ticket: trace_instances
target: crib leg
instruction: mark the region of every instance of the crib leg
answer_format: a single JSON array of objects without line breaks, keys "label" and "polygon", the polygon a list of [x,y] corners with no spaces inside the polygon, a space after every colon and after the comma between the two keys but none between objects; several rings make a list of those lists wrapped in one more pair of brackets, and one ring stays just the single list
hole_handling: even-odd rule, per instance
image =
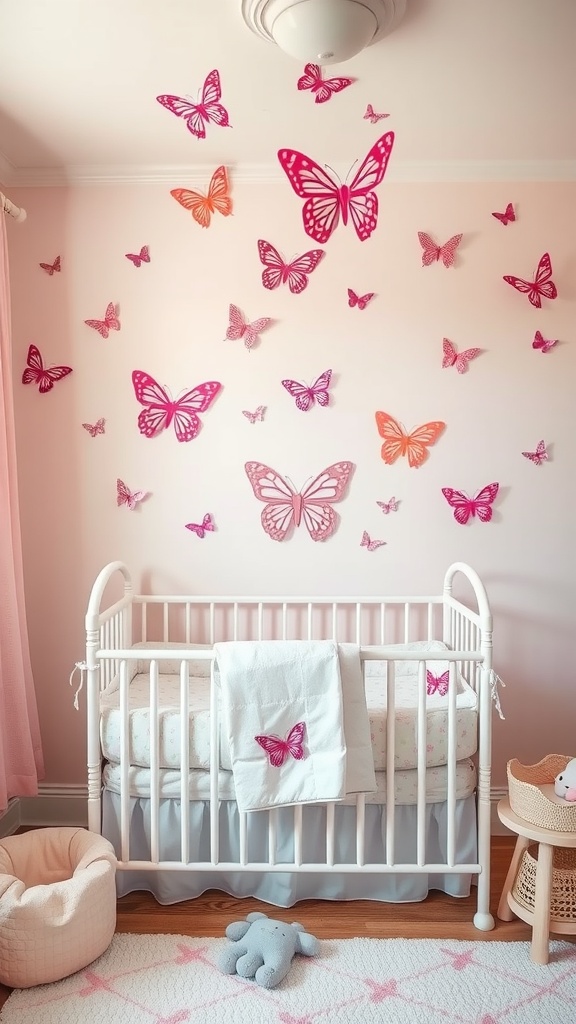
[{"label": "crib leg", "polygon": [[490,913],[490,867],[491,813],[489,789],[490,773],[480,768],[479,775],[478,839],[479,864],[481,868],[478,879],[477,910],[472,921],[476,928],[483,931],[493,930],[495,926],[494,916]]}]

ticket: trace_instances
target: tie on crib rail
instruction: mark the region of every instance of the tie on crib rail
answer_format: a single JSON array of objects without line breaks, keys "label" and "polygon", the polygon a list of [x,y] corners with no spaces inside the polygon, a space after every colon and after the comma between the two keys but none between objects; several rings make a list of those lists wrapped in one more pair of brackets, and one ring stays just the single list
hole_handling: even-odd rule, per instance
[{"label": "tie on crib rail", "polygon": [[85,676],[88,667],[87,662],[84,661],[80,662],[76,662],[75,666],[70,675],[69,680],[69,685],[73,686],[73,681],[76,671],[80,671],[80,682],[75,692],[73,704],[75,709],[79,711],[79,694],[83,687]]},{"label": "tie on crib rail", "polygon": [[501,708],[500,697],[498,687],[505,688],[505,683],[494,670],[491,670],[489,679],[491,694],[491,698],[498,714],[501,720],[506,720]]}]

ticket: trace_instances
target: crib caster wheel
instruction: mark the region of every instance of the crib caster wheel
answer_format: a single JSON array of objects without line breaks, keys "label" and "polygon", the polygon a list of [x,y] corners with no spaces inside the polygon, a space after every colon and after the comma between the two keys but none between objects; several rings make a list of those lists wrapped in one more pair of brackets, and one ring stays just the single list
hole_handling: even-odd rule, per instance
[{"label": "crib caster wheel", "polygon": [[478,930],[487,931],[494,929],[495,925],[494,917],[489,913],[478,912],[474,915],[473,924]]}]

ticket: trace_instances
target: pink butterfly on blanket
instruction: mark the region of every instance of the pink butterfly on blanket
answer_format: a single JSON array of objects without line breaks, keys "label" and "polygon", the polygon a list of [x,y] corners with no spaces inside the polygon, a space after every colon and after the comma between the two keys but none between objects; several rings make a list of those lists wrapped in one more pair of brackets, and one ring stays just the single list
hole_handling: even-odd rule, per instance
[{"label": "pink butterfly on blanket", "polygon": [[436,675],[429,670],[426,671],[427,684],[427,694],[430,696],[437,693],[441,696],[445,696],[447,694],[449,685],[449,671],[447,670],[439,676]]},{"label": "pink butterfly on blanket", "polygon": [[271,765],[278,768],[282,766],[289,754],[296,760],[302,760],[304,756],[303,740],[305,729],[305,722],[299,722],[289,731],[285,740],[275,734],[254,736],[256,741],[266,752]]}]

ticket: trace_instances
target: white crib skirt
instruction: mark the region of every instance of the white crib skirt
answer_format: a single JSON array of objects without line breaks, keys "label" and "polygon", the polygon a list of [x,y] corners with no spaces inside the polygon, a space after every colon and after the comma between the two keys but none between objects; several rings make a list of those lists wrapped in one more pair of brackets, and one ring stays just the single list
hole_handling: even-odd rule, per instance
[{"label": "white crib skirt", "polygon": [[[117,889],[119,897],[138,890],[150,891],[159,903],[166,905],[194,898],[210,888],[238,897],[253,897],[280,907],[289,907],[304,899],[349,900],[368,899],[394,903],[423,901],[432,888],[460,898],[470,895],[471,874],[412,874],[343,873],[329,868],[320,873],[193,870],[117,870]],[[455,801],[455,864],[477,863],[475,795]],[[321,863],[325,860],[326,810],[322,805],[303,807],[303,860],[308,863]],[[447,803],[426,804],[426,862],[440,864],[447,863]],[[130,797],[130,860],[150,860],[150,798]],[[162,798],[159,808],[160,860],[180,860],[180,800]],[[210,801],[191,801],[189,805],[189,860],[209,863]],[[395,863],[416,863],[417,806],[399,805],[395,809]],[[366,804],[365,859],[367,865],[386,862],[386,805]],[[338,804],[335,809],[335,862],[355,863],[356,808]],[[220,802],[220,862],[239,862],[239,815],[235,801]],[[248,860],[268,862],[268,812],[248,814]],[[117,856],[121,856],[121,799],[118,793],[103,790],[103,835],[113,843]],[[291,808],[277,810],[276,861],[293,861],[293,812]]]}]

